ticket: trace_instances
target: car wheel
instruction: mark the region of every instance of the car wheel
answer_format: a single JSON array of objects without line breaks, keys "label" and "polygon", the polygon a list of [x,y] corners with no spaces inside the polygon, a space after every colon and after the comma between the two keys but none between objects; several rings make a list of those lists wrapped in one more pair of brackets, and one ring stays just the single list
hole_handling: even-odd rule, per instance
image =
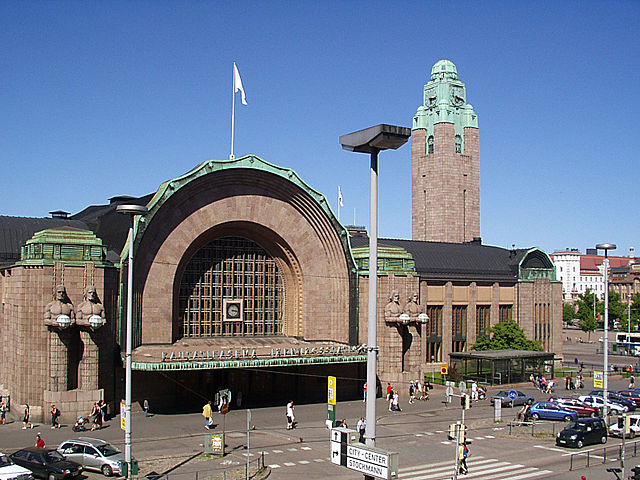
[{"label": "car wheel", "polygon": [[573,420],[572,416],[568,415],[567,414],[564,418],[564,419],[565,422],[569,422]]},{"label": "car wheel", "polygon": [[103,475],[109,477],[113,475],[113,471],[111,467],[108,465],[106,464],[101,467],[101,471]]},{"label": "car wheel", "polygon": [[607,436],[603,435],[601,438],[601,442],[602,444],[606,444],[607,442]]},{"label": "car wheel", "polygon": [[48,480],[56,480],[56,478],[54,474],[53,473],[49,473],[48,476]]},{"label": "car wheel", "polygon": [[577,444],[576,444],[578,448],[582,448],[583,446],[584,445],[582,440],[578,440]]},{"label": "car wheel", "polygon": [[538,420],[540,419],[540,415],[538,413],[534,413],[533,412],[532,417],[534,420]]}]

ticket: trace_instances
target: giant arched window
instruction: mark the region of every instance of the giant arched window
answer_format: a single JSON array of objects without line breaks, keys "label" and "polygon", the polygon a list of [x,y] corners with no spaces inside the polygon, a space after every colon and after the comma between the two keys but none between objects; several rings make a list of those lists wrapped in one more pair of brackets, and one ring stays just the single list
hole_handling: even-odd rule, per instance
[{"label": "giant arched window", "polygon": [[434,153],[434,138],[433,136],[429,136],[427,140],[427,145],[428,149],[427,153],[429,154]]},{"label": "giant arched window", "polygon": [[[179,315],[182,326],[182,336],[189,337],[283,335],[284,287],[282,276],[275,261],[264,248],[249,239],[238,237],[222,237],[209,243],[196,252],[186,265],[180,284],[179,301]],[[229,309],[224,308],[231,302],[240,307],[233,310],[236,315],[228,315]]]},{"label": "giant arched window", "polygon": [[458,153],[462,153],[462,143],[461,136],[459,135],[455,135],[455,152]]}]

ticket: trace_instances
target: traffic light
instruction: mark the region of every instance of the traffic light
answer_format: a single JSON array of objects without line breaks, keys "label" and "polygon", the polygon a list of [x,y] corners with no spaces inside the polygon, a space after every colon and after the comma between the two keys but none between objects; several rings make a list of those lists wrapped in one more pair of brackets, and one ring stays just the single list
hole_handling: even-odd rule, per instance
[{"label": "traffic light", "polygon": [[462,394],[460,398],[461,398],[461,407],[466,410],[468,410],[470,407],[471,406],[470,397],[468,394]]}]

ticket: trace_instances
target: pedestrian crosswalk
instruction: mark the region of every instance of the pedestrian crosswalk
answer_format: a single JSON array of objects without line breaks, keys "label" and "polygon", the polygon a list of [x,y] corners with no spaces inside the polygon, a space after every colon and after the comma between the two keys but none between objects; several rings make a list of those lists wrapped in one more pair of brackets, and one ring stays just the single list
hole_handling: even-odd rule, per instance
[{"label": "pedestrian crosswalk", "polygon": [[[475,456],[467,460],[469,473],[465,475],[459,475],[459,478],[482,480],[521,480],[539,478],[546,476],[553,473],[552,471],[498,460],[479,456]],[[410,467],[400,468],[399,473],[399,479],[404,480],[450,480],[453,476],[454,465],[452,460],[430,464],[426,464]]]}]

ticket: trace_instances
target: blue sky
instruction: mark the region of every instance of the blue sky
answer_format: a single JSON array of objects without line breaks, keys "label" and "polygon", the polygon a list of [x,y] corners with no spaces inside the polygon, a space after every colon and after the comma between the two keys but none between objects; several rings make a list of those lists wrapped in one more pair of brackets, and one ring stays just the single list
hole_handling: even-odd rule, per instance
[{"label": "blue sky", "polygon": [[[232,62],[238,63],[249,105],[236,104],[235,156],[251,152],[272,163],[293,169],[311,186],[324,194],[337,211],[337,185],[341,185],[344,198],[341,220],[368,226],[369,157],[342,151],[338,136],[380,123],[410,126],[433,64],[444,57],[454,62],[479,119],[481,175],[481,231],[484,244],[521,247],[538,246],[549,252],[567,247],[584,249],[602,241],[618,244],[615,254],[626,255],[630,245],[640,249],[640,223],[638,219],[638,127],[640,71],[640,1],[533,2],[419,1],[317,1],[21,1],[0,1],[0,112],[1,215],[44,216],[57,208],[73,213],[117,195],[141,195],[153,192],[165,180],[179,176],[206,159],[227,159],[230,151]],[[407,146],[380,154],[379,233],[383,237],[411,238],[411,148]]]}]

